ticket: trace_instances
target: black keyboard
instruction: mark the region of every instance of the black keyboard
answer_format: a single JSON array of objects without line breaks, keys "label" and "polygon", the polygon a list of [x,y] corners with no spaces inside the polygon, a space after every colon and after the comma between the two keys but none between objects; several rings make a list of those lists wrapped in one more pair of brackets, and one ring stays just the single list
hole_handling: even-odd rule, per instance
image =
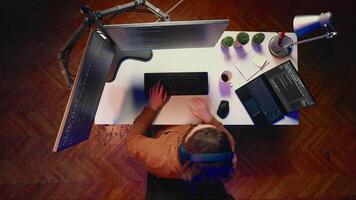
[{"label": "black keyboard", "polygon": [[271,124],[279,120],[284,117],[284,115],[280,109],[267,88],[267,87],[263,82],[262,77],[259,77],[252,81],[248,84],[247,85],[248,88],[250,93],[253,97],[259,106],[259,107],[264,114],[268,121]]},{"label": "black keyboard", "polygon": [[208,78],[208,72],[177,72],[173,73],[144,73],[144,84],[145,94],[148,95],[150,88],[159,81],[161,81],[166,89],[169,95],[206,95],[209,93]]}]

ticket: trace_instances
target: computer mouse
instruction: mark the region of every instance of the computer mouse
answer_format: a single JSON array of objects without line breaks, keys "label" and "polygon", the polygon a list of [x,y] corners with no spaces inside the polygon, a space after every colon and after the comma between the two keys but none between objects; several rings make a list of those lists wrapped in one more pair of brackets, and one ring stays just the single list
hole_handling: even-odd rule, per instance
[{"label": "computer mouse", "polygon": [[217,112],[217,114],[220,118],[224,119],[228,116],[229,112],[229,102],[226,100],[222,100],[219,105]]}]

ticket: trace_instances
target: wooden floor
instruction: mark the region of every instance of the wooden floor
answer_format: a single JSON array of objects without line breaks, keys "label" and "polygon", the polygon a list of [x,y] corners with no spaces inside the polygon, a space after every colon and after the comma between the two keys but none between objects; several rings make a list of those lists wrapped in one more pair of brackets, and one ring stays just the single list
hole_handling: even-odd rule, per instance
[{"label": "wooden floor", "polygon": [[[29,1],[19,0],[15,1],[4,0],[0,4],[0,199],[144,199],[146,172],[142,165],[129,157],[123,145],[123,139],[131,126],[94,126],[90,139],[76,146],[59,153],[53,153],[52,149],[70,91],[66,89],[64,79],[60,74],[55,54],[83,20],[78,7],[83,3],[88,3],[95,11],[131,1],[100,0],[80,1],[63,0],[59,1],[35,0]],[[179,3],[170,13],[172,20],[192,20],[230,18],[229,30],[292,31],[293,16],[300,14],[318,14],[324,11],[332,11],[335,16],[335,27],[340,33],[334,40],[324,40],[299,46],[299,69],[302,77],[310,89],[318,104],[300,113],[300,126],[282,126],[259,130],[249,127],[241,126],[231,128],[237,140],[238,167],[235,179],[227,183],[228,190],[237,199],[356,199],[356,67],[355,10],[352,1],[320,1],[314,0],[284,1],[230,0],[153,0],[149,1],[166,12]],[[113,19],[110,23],[155,22],[155,17],[146,12],[139,11],[122,14]],[[71,59],[71,71],[75,73],[79,64],[88,33],[87,31],[74,50]]]}]

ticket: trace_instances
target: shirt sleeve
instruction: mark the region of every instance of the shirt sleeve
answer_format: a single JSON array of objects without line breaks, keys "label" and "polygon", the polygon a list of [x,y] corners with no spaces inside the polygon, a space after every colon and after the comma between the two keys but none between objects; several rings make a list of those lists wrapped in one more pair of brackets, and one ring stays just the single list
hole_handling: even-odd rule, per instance
[{"label": "shirt sleeve", "polygon": [[126,145],[128,150],[133,156],[136,160],[144,161],[146,165],[149,164],[150,157],[155,156],[156,152],[157,153],[154,147],[156,147],[159,141],[153,138],[146,137],[144,134],[148,129],[151,125],[156,117],[157,113],[158,112],[148,107],[145,107],[141,114],[137,116],[129,133],[126,138]]}]

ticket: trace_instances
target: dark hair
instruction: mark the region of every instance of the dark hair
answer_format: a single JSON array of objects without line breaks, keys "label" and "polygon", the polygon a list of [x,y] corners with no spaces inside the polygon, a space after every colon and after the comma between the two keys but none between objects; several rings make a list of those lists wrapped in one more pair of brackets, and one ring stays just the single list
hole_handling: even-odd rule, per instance
[{"label": "dark hair", "polygon": [[[231,178],[233,174],[233,163],[231,159],[230,161],[208,162],[200,162],[186,161],[182,163],[183,175],[183,180],[194,181],[205,181],[212,182],[219,181],[223,180],[223,181],[227,180]],[[192,137],[188,139],[188,141],[182,143],[182,144],[188,153],[215,153],[232,152],[232,149],[226,133],[222,131],[215,128],[204,128],[197,131]],[[186,135],[182,141],[185,141]]]}]

